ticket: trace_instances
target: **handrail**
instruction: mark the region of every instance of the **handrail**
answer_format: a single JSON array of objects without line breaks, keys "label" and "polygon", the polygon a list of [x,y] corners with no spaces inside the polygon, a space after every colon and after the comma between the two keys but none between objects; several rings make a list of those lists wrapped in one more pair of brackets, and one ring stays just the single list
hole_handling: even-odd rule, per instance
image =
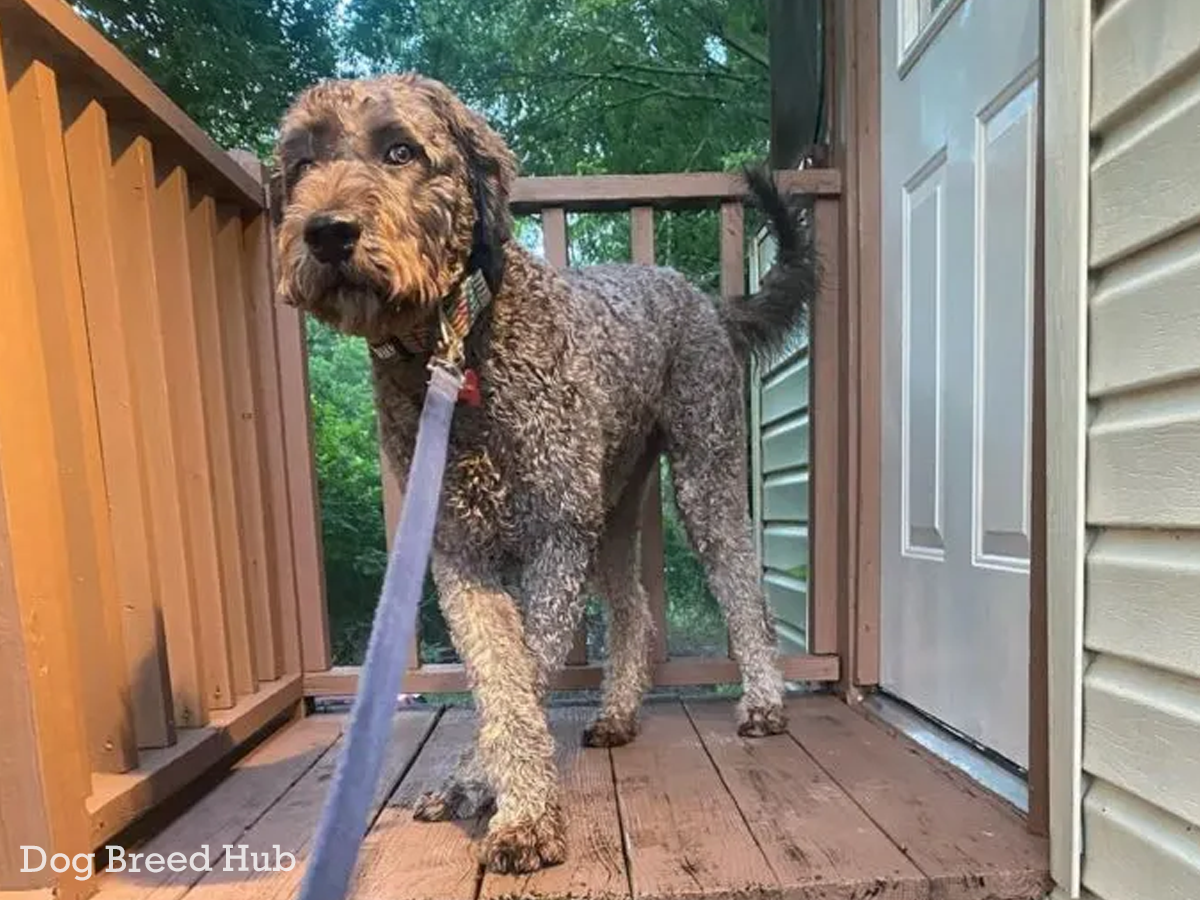
[{"label": "handrail", "polygon": [[115,120],[130,119],[162,151],[200,177],[216,198],[236,204],[245,211],[263,209],[262,187],[122,53],[62,0],[0,0],[0,28],[6,36],[18,36],[22,45],[52,61],[60,76],[68,75],[87,84],[96,97],[103,100],[109,116]]},{"label": "handrail", "polygon": [[[716,202],[740,201],[747,195],[744,181],[734,173],[709,172],[625,175],[565,176],[538,176],[517,178],[510,203],[515,214],[534,214],[549,206],[580,212],[619,211],[635,206],[647,206],[659,209],[710,207]],[[836,198],[842,191],[840,169],[809,169],[776,172],[776,181],[784,191]]]}]

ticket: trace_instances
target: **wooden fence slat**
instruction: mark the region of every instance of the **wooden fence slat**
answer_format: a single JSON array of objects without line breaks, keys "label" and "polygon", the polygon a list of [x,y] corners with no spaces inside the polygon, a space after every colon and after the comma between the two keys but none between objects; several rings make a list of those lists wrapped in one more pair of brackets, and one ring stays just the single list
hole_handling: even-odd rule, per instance
[{"label": "wooden fence slat", "polygon": [[[189,202],[186,171],[175,166],[158,179],[153,206],[153,239],[159,312],[165,351],[169,404],[185,530],[190,592],[184,595],[162,593],[176,725],[190,728],[207,722],[209,708],[220,708],[228,698],[229,668],[228,651],[203,654],[201,647],[201,619],[225,620],[208,469],[208,442],[201,396],[200,366],[192,299],[192,279],[187,230]],[[214,704],[209,684],[220,689]]]},{"label": "wooden fence slat", "polygon": [[263,477],[269,491],[268,533],[276,575],[272,618],[275,623],[276,663],[279,675],[301,673],[301,659],[296,561],[294,553],[278,348],[276,330],[274,285],[269,220],[261,213],[246,225],[244,245],[246,255],[245,270],[253,307],[253,329],[252,356],[256,364],[256,382],[261,414],[258,419],[266,452],[260,457],[264,470]]},{"label": "wooden fence slat", "polygon": [[[137,733],[131,686],[145,677],[140,666],[150,664],[157,708],[153,715],[158,729],[166,722],[165,655],[160,629],[152,627],[153,649],[145,659],[135,633],[133,647],[125,647],[126,609],[156,611],[154,556],[142,478],[141,437],[135,411],[132,382],[133,367],[121,302],[114,234],[113,179],[110,139],[105,111],[98,103],[79,96],[69,87],[63,91],[72,116],[63,136],[75,223],[89,223],[76,229],[75,236],[93,364],[93,376],[111,528],[118,594],[106,608],[113,632],[121,637],[122,653],[112,655],[113,678],[120,687],[121,713],[128,725],[127,745],[120,771],[137,766]],[[101,710],[93,714],[114,715]],[[89,671],[88,680],[98,676]]]},{"label": "wooden fence slat", "polygon": [[125,681],[113,547],[83,299],[55,73],[39,61],[21,60],[13,49],[7,55],[12,123],[20,139],[16,144],[19,182],[24,195],[37,304],[43,332],[66,529],[65,555],[71,571],[72,627],[77,629],[83,715],[88,737],[90,766],[83,774],[90,780],[90,771],[125,771],[137,762]]},{"label": "wooden fence slat", "polygon": [[243,270],[243,222],[235,210],[219,226],[216,241],[217,296],[229,389],[231,437],[237,490],[236,503],[250,618],[253,657],[246,683],[236,685],[240,695],[248,685],[254,692],[262,671],[275,672],[273,603],[275,574],[269,563],[266,527],[268,499],[262,477],[259,417],[255,394],[255,373],[251,363],[249,335],[251,310]]},{"label": "wooden fence slat", "polygon": [[[656,465],[648,481],[641,519],[640,551],[641,579],[648,598],[654,629],[649,652],[652,662],[662,662],[668,658],[668,625],[666,611],[664,525],[662,511],[661,467]],[[631,257],[634,264],[652,265],[656,262],[653,207],[633,207],[631,211]]]},{"label": "wooden fence slat", "polygon": [[[191,270],[193,309],[200,368],[203,418],[208,444],[208,484],[216,528],[217,556],[220,565],[219,596],[204,604],[215,613],[200,616],[210,702],[216,708],[230,708],[239,694],[253,693],[249,683],[253,676],[252,629],[246,597],[246,584],[241,545],[230,433],[230,406],[218,295],[215,250],[217,224],[215,201],[207,194],[194,194],[187,218],[188,253]],[[209,666],[210,658],[218,662]]]},{"label": "wooden fence slat", "polygon": [[[565,211],[560,208],[546,208],[541,210],[544,251],[547,262],[556,267],[563,268],[567,266],[569,261],[569,239]],[[586,622],[581,621],[577,629],[573,646],[567,657],[567,665],[583,665],[588,663]]]},{"label": "wooden fence slat", "polygon": [[839,495],[840,433],[838,396],[840,329],[838,254],[840,205],[837,199],[818,198],[814,206],[815,241],[818,255],[824,268],[824,276],[813,305],[811,326],[812,380],[810,410],[812,422],[810,526],[811,539],[808,651],[815,654],[835,653],[837,649],[837,619],[839,547]]},{"label": "wooden fence slat", "polygon": [[[171,680],[187,680],[189,669],[169,671],[164,605],[183,611],[193,610],[182,501],[168,391],[167,345],[161,318],[155,263],[152,201],[155,183],[151,147],[143,137],[121,142],[110,131],[110,141],[114,143],[110,226],[118,283],[119,314],[128,346],[136,349],[129,358],[145,517],[148,523],[152,583],[149,595],[132,592],[123,595],[123,630],[138,745],[143,748],[162,748],[175,743],[175,711]],[[181,689],[199,691],[199,673],[192,672],[196,682]],[[183,612],[185,619],[191,622],[191,612]]]},{"label": "wooden fence slat", "polygon": [[720,291],[723,298],[741,294],[745,289],[744,240],[744,212],[741,202],[727,202],[720,205]]},{"label": "wooden fence slat", "polygon": [[323,547],[315,470],[304,316],[294,308],[276,305],[276,327],[286,443],[286,455],[296,567],[296,578],[303,668],[305,672],[321,672],[330,668],[331,654],[323,565]]},{"label": "wooden fence slat", "polygon": [[552,265],[559,268],[567,267],[569,260],[569,249],[565,210],[561,208],[550,207],[541,210],[541,217],[545,258]]},{"label": "wooden fence slat", "polygon": [[[66,535],[50,389],[47,382],[43,334],[32,267],[8,85],[0,89],[0,212],[8,226],[0,230],[0,393],[0,676],[0,707],[8,712],[4,728],[0,728],[0,809],[0,882],[22,888],[52,885],[57,879],[50,873],[20,875],[20,845],[40,841],[51,851],[75,853],[87,850],[88,821],[84,801],[89,792],[87,739],[81,716],[76,633],[72,621],[71,574],[65,554]],[[81,891],[62,880],[62,897],[78,896]]]}]

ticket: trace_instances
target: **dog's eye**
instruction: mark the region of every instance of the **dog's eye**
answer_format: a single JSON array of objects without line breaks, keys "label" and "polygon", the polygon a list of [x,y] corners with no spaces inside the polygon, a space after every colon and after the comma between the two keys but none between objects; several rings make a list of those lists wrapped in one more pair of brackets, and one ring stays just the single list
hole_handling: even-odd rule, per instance
[{"label": "dog's eye", "polygon": [[414,157],[414,151],[411,145],[404,143],[397,143],[389,147],[385,153],[383,159],[386,164],[394,166],[401,166],[410,162]]},{"label": "dog's eye", "polygon": [[298,182],[314,165],[314,161],[305,159],[298,161],[292,166],[291,173],[291,179],[293,183]]}]

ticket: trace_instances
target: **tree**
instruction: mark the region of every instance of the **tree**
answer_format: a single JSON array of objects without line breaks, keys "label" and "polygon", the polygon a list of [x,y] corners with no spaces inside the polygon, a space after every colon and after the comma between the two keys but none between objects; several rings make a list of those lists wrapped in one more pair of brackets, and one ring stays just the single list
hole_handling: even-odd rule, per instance
[{"label": "tree", "polygon": [[161,89],[222,146],[250,148],[264,155],[269,152],[276,122],[293,95],[309,83],[336,73],[339,56],[338,0],[77,0],[75,8],[124,51]]}]

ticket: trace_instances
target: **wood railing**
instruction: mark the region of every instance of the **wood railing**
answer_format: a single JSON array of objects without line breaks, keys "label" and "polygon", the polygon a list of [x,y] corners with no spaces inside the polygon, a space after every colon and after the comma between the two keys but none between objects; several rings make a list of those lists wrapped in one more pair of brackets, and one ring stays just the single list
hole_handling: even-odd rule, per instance
[{"label": "wood railing", "polygon": [[0,5],[4,86],[0,93],[0,470],[0,814],[0,890],[54,889],[58,897],[83,896],[95,888],[69,872],[23,872],[23,844],[73,856],[101,845],[270,723],[295,712],[302,700],[301,607],[322,603],[301,320],[273,302],[269,235],[261,180],[220,149],[61,0],[15,0]]},{"label": "wood railing", "polygon": [[[833,682],[840,676],[836,651],[836,492],[837,438],[836,406],[820,402],[822,394],[834,398],[838,376],[838,245],[841,179],[837,170],[811,169],[776,173],[781,184],[791,192],[812,195],[816,238],[825,273],[811,323],[813,405],[811,429],[812,484],[809,519],[813,524],[809,581],[808,653],[785,655],[781,660],[787,678],[798,681]],[[719,208],[720,234],[720,291],[724,296],[745,291],[743,186],[737,177],[723,173],[519,178],[511,204],[515,215],[540,215],[545,256],[556,267],[568,264],[567,212],[629,212],[632,262],[654,263],[656,210]],[[641,535],[642,580],[651,603],[656,639],[651,649],[653,679],[656,686],[712,685],[739,681],[738,669],[731,659],[715,657],[670,657],[668,653],[662,508],[656,472],[643,509]],[[458,663],[421,664],[420,634],[410,654],[412,662],[404,680],[404,691],[415,692],[465,691],[469,686],[464,668]],[[328,658],[305,655],[305,695],[349,695],[355,691],[359,671],[357,666],[331,666]],[[559,689],[594,688],[602,682],[603,667],[588,659],[586,636],[580,631],[567,666],[557,677]],[[399,489],[383,464],[385,519],[389,542],[397,520]],[[324,610],[310,610],[305,617],[324,628]]]}]

